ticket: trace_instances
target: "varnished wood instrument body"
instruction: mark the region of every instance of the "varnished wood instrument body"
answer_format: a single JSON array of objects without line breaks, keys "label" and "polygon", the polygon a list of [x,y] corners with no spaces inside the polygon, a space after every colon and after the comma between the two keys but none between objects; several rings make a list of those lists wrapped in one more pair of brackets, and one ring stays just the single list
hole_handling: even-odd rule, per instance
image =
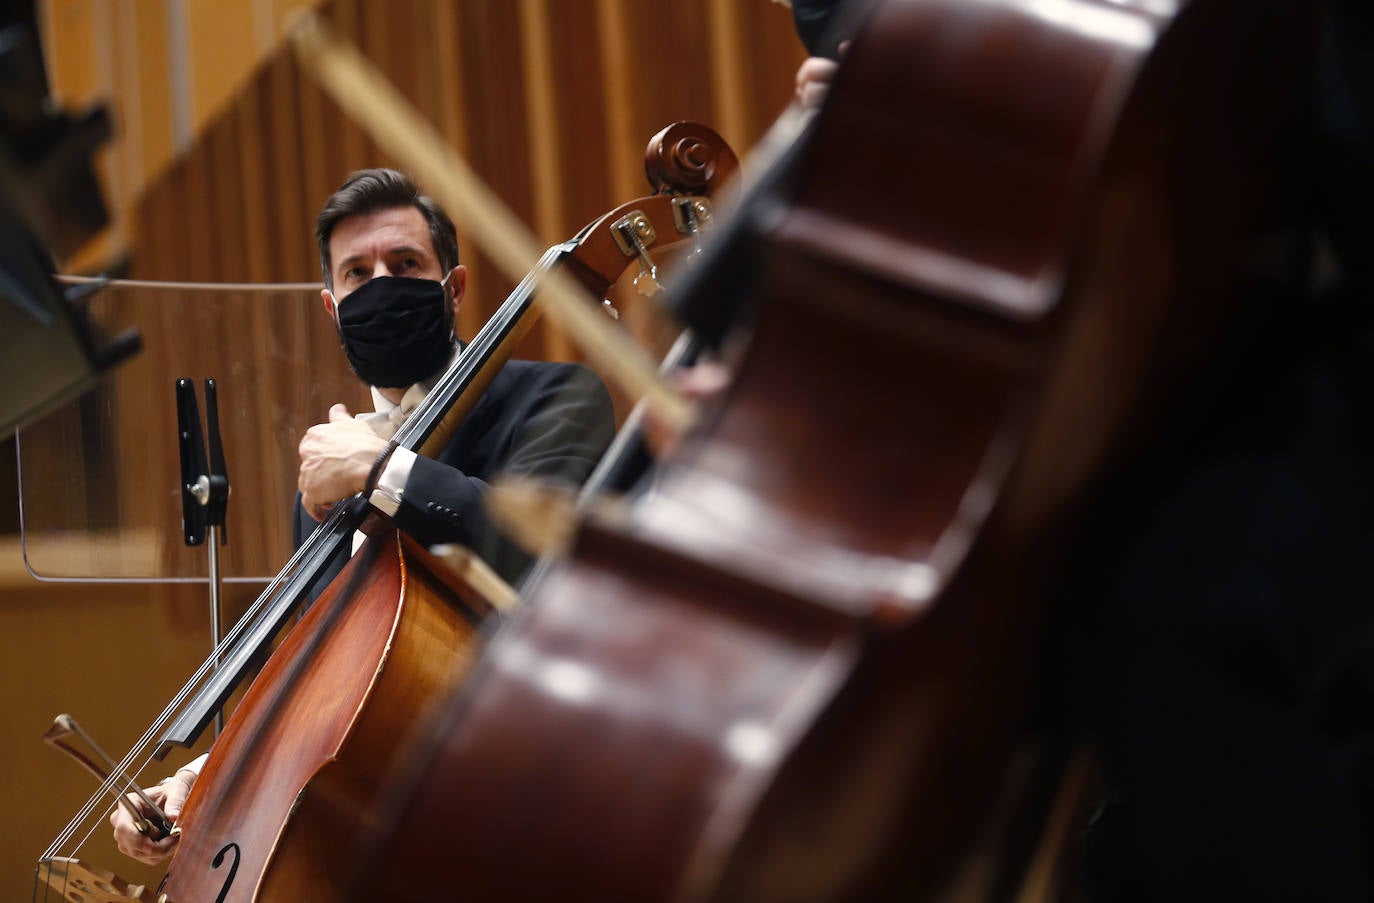
[{"label": "varnished wood instrument body", "polygon": [[1208,342],[1270,260],[1262,252],[1285,225],[1275,189],[1303,94],[1314,15],[1301,4],[1197,0],[1175,14],[1173,3],[885,1],[856,35],[791,186],[761,200],[747,248],[715,248],[702,267],[726,260],[733,269],[701,277],[697,285],[748,285],[736,302],[760,311],[733,385],[623,523],[585,523],[570,558],[533,587],[520,614],[501,630],[403,774],[359,873],[357,898],[428,899],[438,876],[476,899],[747,900],[1005,898],[1019,864],[1001,853],[1003,801],[1015,799],[1018,755],[1028,747],[1042,632],[1084,495],[1110,473],[1128,444],[1158,428],[1182,379],[1205,362]]},{"label": "varnished wood instrument body", "polygon": [[[162,889],[171,901],[338,900],[337,882],[361,823],[366,822],[373,787],[402,736],[425,704],[475,657],[486,604],[457,582],[422,549],[393,530],[368,539],[379,546],[374,565],[350,601],[339,597],[351,575],[368,560],[358,555],[285,639],[239,705],[203,769],[181,819],[184,835]],[[341,605],[342,615],[317,647],[310,648],[324,621]],[[278,694],[285,678],[306,653],[310,657],[283,697]]]}]

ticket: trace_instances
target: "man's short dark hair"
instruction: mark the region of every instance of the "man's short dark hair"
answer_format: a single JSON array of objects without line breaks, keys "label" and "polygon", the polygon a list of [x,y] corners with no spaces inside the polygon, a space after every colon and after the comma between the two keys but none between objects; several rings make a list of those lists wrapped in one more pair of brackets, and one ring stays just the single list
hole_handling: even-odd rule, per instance
[{"label": "man's short dark hair", "polygon": [[455,225],[446,213],[428,196],[421,194],[415,182],[404,173],[389,168],[373,168],[352,172],[324,204],[317,219],[316,233],[324,283],[332,291],[332,265],[329,243],[335,226],[344,218],[399,207],[412,206],[419,210],[427,222],[438,261],[444,274],[460,263]]}]

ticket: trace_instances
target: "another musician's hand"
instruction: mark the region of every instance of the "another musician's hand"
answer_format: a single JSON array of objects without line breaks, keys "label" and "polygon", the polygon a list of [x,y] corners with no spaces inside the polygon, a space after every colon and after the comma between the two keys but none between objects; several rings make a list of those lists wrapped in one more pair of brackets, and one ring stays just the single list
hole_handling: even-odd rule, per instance
[{"label": "another musician's hand", "polygon": [[322,521],[334,503],[362,491],[373,464],[387,443],[365,424],[354,418],[343,404],[336,404],[330,409],[328,422],[311,427],[300,442],[299,451],[301,461],[298,483],[305,509],[316,521]]},{"label": "another musician's hand", "polygon": [[[123,806],[117,806],[112,812],[109,820],[114,830],[114,839],[119,850],[129,857],[148,864],[155,864],[168,858],[175,850],[180,838],[179,833],[157,840],[139,833],[132,817]],[[161,808],[170,821],[175,822],[179,817],[195,777],[190,771],[182,770],[174,777],[161,784],[144,790],[148,797]],[[127,797],[140,812],[147,813],[149,808],[135,793]]]},{"label": "another musician's hand", "polygon": [[[669,384],[686,398],[698,404],[712,400],[723,392],[732,378],[732,371],[721,363],[703,361],[693,366],[674,371],[668,375]],[[680,436],[667,424],[657,418],[651,408],[646,413],[643,425],[644,439],[652,454],[657,458],[667,457],[676,451]]]},{"label": "another musician's hand", "polygon": [[[834,60],[823,57],[809,57],[800,65],[795,78],[795,97],[798,103],[803,109],[812,110],[819,108],[827,94],[839,64]],[[848,41],[839,46],[841,56],[848,50]]]}]

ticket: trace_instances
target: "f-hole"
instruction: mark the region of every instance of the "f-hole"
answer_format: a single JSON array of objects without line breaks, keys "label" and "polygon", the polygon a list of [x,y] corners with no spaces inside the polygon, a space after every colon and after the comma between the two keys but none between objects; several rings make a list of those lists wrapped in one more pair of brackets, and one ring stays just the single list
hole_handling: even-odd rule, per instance
[{"label": "f-hole", "polygon": [[215,903],[224,903],[236,875],[240,859],[240,849],[237,843],[231,841],[219,851],[212,860],[212,869],[217,869],[223,864],[226,853],[233,850],[233,859],[221,890],[216,898]]}]

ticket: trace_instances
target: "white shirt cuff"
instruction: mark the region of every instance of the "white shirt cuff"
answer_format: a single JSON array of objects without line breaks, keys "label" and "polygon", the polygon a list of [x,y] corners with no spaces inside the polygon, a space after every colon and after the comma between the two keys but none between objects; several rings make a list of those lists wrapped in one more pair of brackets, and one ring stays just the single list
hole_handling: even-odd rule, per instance
[{"label": "white shirt cuff", "polygon": [[398,509],[404,488],[409,478],[416,456],[415,452],[398,446],[392,453],[378,480],[377,486],[369,497],[369,502],[380,511],[389,516],[394,516]]},{"label": "white shirt cuff", "polygon": [[204,764],[208,758],[208,753],[204,753],[185,765],[181,766],[178,770],[185,770],[190,771],[198,776]]}]

